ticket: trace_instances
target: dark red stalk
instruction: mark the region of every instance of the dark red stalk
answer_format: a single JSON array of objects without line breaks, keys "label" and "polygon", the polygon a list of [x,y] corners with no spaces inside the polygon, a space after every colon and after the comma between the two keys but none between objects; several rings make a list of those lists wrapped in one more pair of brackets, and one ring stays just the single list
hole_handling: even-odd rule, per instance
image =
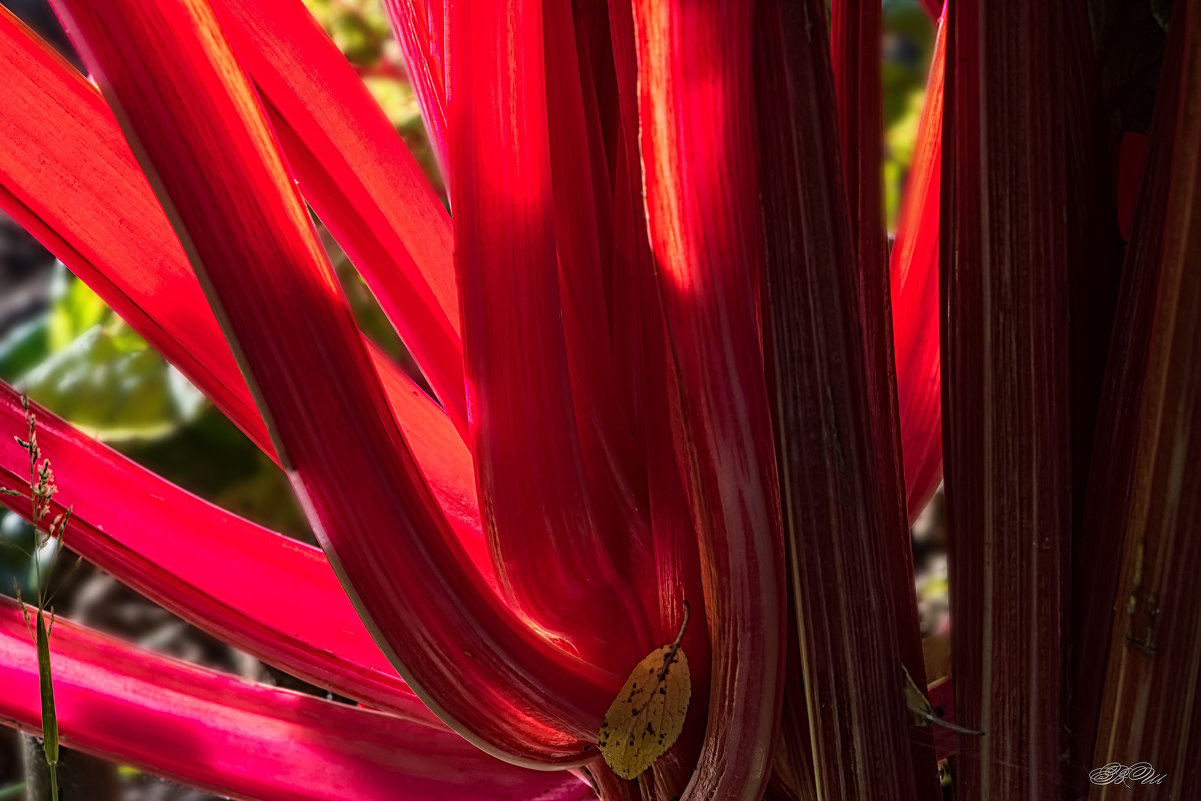
[{"label": "dark red stalk", "polygon": [[[1153,182],[1168,182],[1163,216],[1149,218],[1134,234],[1161,240],[1160,271],[1147,352],[1145,383],[1137,419],[1138,428],[1133,485],[1130,493],[1105,688],[1094,763],[1145,761],[1166,778],[1154,790],[1171,799],[1195,796],[1196,756],[1201,745],[1201,719],[1196,695],[1201,687],[1201,605],[1195,582],[1201,567],[1201,414],[1201,273],[1196,269],[1201,257],[1201,12],[1195,3],[1179,2],[1173,10],[1171,35],[1182,50],[1178,86],[1169,79],[1161,89],[1163,103],[1176,103],[1176,124],[1170,128],[1172,143],[1153,143],[1170,150],[1168,169],[1147,172]],[[1133,795],[1121,784],[1092,787],[1089,798],[1104,801]]]},{"label": "dark red stalk", "polygon": [[[686,488],[673,446],[673,431],[680,427],[671,414],[679,408],[678,379],[669,349],[654,274],[640,275],[645,352],[639,366],[645,368],[640,388],[647,425],[645,445],[650,517],[653,536],[650,546],[652,570],[644,580],[653,589],[648,615],[657,641],[668,642],[679,627],[682,612],[680,599],[704,598],[696,533]],[[692,604],[693,623],[686,630],[683,646],[691,665],[692,698],[683,731],[675,745],[654,764],[652,780],[642,782],[662,801],[683,795],[703,745],[710,687],[711,648],[703,604]]]},{"label": "dark red stalk", "polygon": [[[627,377],[621,389],[630,410],[630,431],[644,454],[645,473],[641,490],[645,495],[651,523],[650,570],[639,579],[653,590],[646,599],[648,619],[659,643],[669,641],[678,629],[682,599],[704,598],[695,526],[675,447],[675,433],[679,428],[679,380],[671,354],[647,232],[646,209],[642,197],[642,164],[638,154],[637,83],[634,31],[631,4],[613,0],[598,21],[594,7],[576,12],[592,24],[604,23],[606,32],[592,34],[607,46],[608,64],[603,61],[593,71],[596,78],[609,77],[614,86],[598,85],[598,97],[606,97],[613,151],[615,184],[612,192],[614,237],[610,315],[614,357]],[[673,799],[682,795],[696,765],[703,744],[708,705],[699,700],[708,698],[710,687],[710,644],[703,605],[692,604],[693,623],[685,634],[683,646],[692,666],[692,700],[684,730],[676,744],[653,765],[653,773],[639,782],[645,798]]]},{"label": "dark red stalk", "polygon": [[1167,232],[1169,195],[1178,179],[1173,161],[1181,118],[1180,75],[1185,38],[1183,25],[1173,29],[1164,63],[1146,162],[1135,208],[1131,243],[1127,249],[1116,318],[1093,445],[1093,456],[1074,558],[1072,623],[1073,643],[1073,681],[1070,707],[1073,791],[1082,798],[1090,788],[1087,777],[1095,744],[1105,676],[1099,668],[1108,658],[1121,564],[1114,554],[1121,554],[1135,474],[1139,423],[1152,326]]},{"label": "dark red stalk", "polygon": [[873,418],[887,420],[891,371],[891,319],[888,300],[887,242],[883,217],[882,176],[883,137],[881,75],[882,4],[871,0],[832,0],[831,12],[830,57],[832,65],[842,165],[862,303],[873,307],[871,316],[865,314],[863,322],[867,352],[876,355],[868,362],[873,368],[871,380],[880,390],[871,394]]},{"label": "dark red stalk", "polygon": [[[1072,508],[1083,509],[1097,420],[1122,271],[1123,243],[1119,228],[1112,175],[1108,132],[1103,119],[1095,55],[1086,2],[1074,0],[1062,3],[1063,25],[1058,45],[1065,54],[1063,63],[1065,82],[1062,103],[1066,134],[1069,252],[1069,274],[1072,454]],[[1073,554],[1082,548],[1081,515],[1074,519]]]},{"label": "dark red stalk", "polygon": [[[852,269],[857,281],[858,323],[862,331],[864,387],[868,404],[874,483],[883,517],[883,562],[887,567],[887,600],[896,624],[903,662],[919,687],[925,683],[908,522],[921,510],[907,508],[901,449],[902,437],[898,410],[897,373],[893,339],[892,286],[883,213],[882,181],[883,143],[881,72],[882,4],[876,0],[833,0],[830,48],[842,166],[854,255],[845,268]],[[922,795],[934,797],[939,790],[929,742],[914,750],[915,777]]]},{"label": "dark red stalk", "polygon": [[[783,676],[785,607],[782,543],[769,411],[762,368],[757,302],[763,260],[755,169],[754,110],[752,99],[752,8],[713,0],[635,0],[633,13],[638,69],[639,120],[649,229],[678,389],[675,429],[677,452],[698,537],[707,616],[714,658],[706,740],[685,797],[758,800],[766,786],[777,734]],[[619,82],[623,86],[621,57],[617,55]]]},{"label": "dark red stalk", "polygon": [[[602,260],[611,284],[613,190],[615,157],[622,120],[619,112],[613,51],[610,34],[607,3],[573,4],[573,16],[585,115],[587,123],[592,172],[592,184],[596,199],[598,228],[610,235],[601,239]],[[611,290],[606,295],[611,310]]]},{"label": "dark red stalk", "polygon": [[790,584],[789,591],[788,649],[783,708],[781,720],[781,732],[773,765],[772,784],[765,796],[765,801],[777,796],[798,801],[819,801],[814,768],[814,754],[803,674],[795,588]]},{"label": "dark red stalk", "polygon": [[427,705],[473,742],[507,759],[536,764],[579,764],[620,681],[540,641],[508,610],[499,606],[453,537],[395,422],[356,328],[249,81],[234,56],[211,9],[195,0],[93,3],[64,0],[58,5],[94,74],[100,78],[224,324],[308,517],[350,596],[381,648]]},{"label": "dark red stalk", "polygon": [[[785,3],[763,0],[757,6],[755,40],[760,169],[767,247],[768,331],[776,396],[776,431],[787,541],[818,797],[914,799],[918,796],[902,689],[903,675],[898,614],[912,602],[912,572],[903,577],[894,560],[898,538],[906,533],[897,464],[881,475],[877,452],[892,442],[876,442],[865,361],[861,297],[855,274],[856,254],[843,186],[836,127],[826,110],[834,104],[821,2]],[[932,748],[921,754],[925,772],[933,774]],[[903,632],[917,645],[916,621]],[[880,483],[890,489],[889,504],[882,506]],[[924,675],[918,644],[917,669]]]},{"label": "dark red stalk", "polygon": [[1070,431],[1067,294],[1069,240],[1064,209],[1067,203],[1063,98],[1066,85],[1060,5],[1033,0],[1002,3],[949,3],[943,175],[942,328],[941,336],[945,470],[949,518],[956,723],[987,732],[984,737],[959,736],[957,766],[958,799],[1054,798],[1062,792],[1065,766],[1064,690],[1066,587],[1071,518]]},{"label": "dark red stalk", "polygon": [[[69,498],[72,510],[66,537],[72,551],[167,609],[225,641],[314,684],[395,714],[430,722],[437,721],[391,669],[354,610],[320,550],[238,518],[187,493],[75,430],[34,403],[39,441],[46,453],[53,454],[59,497]],[[0,429],[6,442],[28,430],[25,413],[14,390],[0,385]],[[26,455],[14,447],[0,449],[0,487],[27,492],[28,466]]]}]

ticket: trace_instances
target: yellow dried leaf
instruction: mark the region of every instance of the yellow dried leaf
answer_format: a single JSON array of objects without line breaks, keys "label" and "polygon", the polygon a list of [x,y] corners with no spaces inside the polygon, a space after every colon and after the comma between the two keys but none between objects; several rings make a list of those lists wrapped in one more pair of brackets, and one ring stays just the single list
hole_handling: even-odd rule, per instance
[{"label": "yellow dried leaf", "polygon": [[643,659],[634,669],[604,717],[599,736],[600,751],[614,773],[625,779],[633,779],[645,771],[674,744],[682,730],[691,694],[690,676],[687,658],[680,646],[689,618],[688,605],[685,601],[685,617],[679,634],[673,643],[660,647]]}]

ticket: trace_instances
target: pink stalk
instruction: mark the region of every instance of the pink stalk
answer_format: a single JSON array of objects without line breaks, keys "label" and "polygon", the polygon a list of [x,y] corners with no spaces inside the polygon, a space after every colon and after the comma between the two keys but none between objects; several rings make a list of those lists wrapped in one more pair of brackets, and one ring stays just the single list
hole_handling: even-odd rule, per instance
[{"label": "pink stalk", "polygon": [[[269,455],[275,456],[266,428],[175,235],[105,103],[97,91],[8,12],[0,8],[0,38],[8,45],[0,50],[0,73],[9,88],[7,103],[0,107],[0,124],[13,146],[0,152],[0,206],[41,241],[210,398]],[[384,380],[401,423],[412,437],[415,426],[444,441],[441,429],[452,431],[434,405],[394,366],[373,349],[373,359]],[[470,472],[458,478],[444,474],[434,463],[422,464],[428,476],[444,475],[446,484],[466,482],[466,494],[460,493],[460,506],[474,503]],[[447,453],[464,452],[447,439]]]},{"label": "pink stalk", "polygon": [[[226,796],[255,801],[340,801],[347,798],[384,801],[498,801],[515,797],[580,801],[593,796],[588,787],[568,774],[534,772],[498,763],[450,732],[294,692],[248,682],[149,652],[59,619],[50,637],[57,713],[64,745],[141,768]],[[40,729],[38,662],[33,643],[16,603],[0,598],[0,718],[32,733]]]},{"label": "pink stalk", "polygon": [[[65,538],[71,550],[168,609],[227,642],[312,683],[394,713],[429,722],[436,721],[393,670],[358,617],[321,551],[236,517],[185,492],[80,433],[34,404],[40,443],[55,465],[60,498],[68,499],[73,511]],[[0,427],[6,447],[0,448],[0,486],[27,493],[28,465],[25,452],[9,444],[12,436],[25,436],[26,418],[15,391],[0,386]]]},{"label": "pink stalk", "polygon": [[[266,428],[174,232],[99,93],[4,10],[0,9],[0,33],[8,46],[0,50],[0,74],[9,86],[8,103],[0,105],[0,123],[13,146],[0,151],[0,205],[37,237],[175,366],[274,459]],[[405,436],[452,527],[484,577],[493,575],[490,555],[478,548],[481,530],[471,457],[442,410],[388,359],[371,346],[372,359]],[[123,209],[122,215],[108,213],[113,208]]]}]

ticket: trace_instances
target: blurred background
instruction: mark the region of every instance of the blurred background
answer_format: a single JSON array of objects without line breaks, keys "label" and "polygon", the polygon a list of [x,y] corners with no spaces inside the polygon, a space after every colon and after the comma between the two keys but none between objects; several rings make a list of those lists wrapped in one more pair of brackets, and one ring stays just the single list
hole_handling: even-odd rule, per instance
[{"label": "blurred background", "polygon": [[[305,541],[314,541],[284,476],[265,456],[96,296],[8,217],[0,213],[0,377],[86,432],[175,483],[231,511]],[[325,694],[211,638],[84,563],[67,581],[54,604],[59,613],[162,652],[242,676],[321,695]],[[934,33],[933,26],[917,0],[884,0],[883,74],[885,139],[884,195],[890,230],[895,221],[917,131]],[[304,0],[352,63],[436,185],[442,187],[398,49],[378,0]],[[65,752],[59,770],[65,798],[134,801],[202,801],[213,796],[74,752]],[[945,537],[940,493],[914,528],[915,564],[924,635],[941,632],[947,615]],[[42,758],[40,742],[0,726],[0,799],[44,798],[38,785]],[[408,354],[344,255],[317,223],[362,329],[399,363],[413,371]],[[26,598],[33,597],[33,532],[17,515],[0,508],[0,592],[12,595],[16,585]],[[77,59],[45,0],[3,0],[3,4],[78,65]],[[87,795],[69,793],[72,787],[87,788]]]}]

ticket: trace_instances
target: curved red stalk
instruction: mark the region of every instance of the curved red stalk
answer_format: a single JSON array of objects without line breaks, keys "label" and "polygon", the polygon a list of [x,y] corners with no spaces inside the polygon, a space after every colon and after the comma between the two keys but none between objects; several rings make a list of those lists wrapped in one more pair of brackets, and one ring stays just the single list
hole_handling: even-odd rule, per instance
[{"label": "curved red stalk", "polygon": [[454,537],[395,422],[359,334],[276,147],[261,106],[210,8],[195,0],[169,0],[149,5],[133,0],[110,2],[102,9],[81,0],[55,2],[86,61],[108,93],[222,319],[271,428],[276,447],[316,533],[368,628],[410,686],[439,716],[474,743],[505,759],[538,765],[579,763],[620,680],[575,660],[536,637],[510,610],[499,607]]},{"label": "curved red stalk", "polygon": [[592,487],[582,459],[565,344],[555,238],[543,44],[543,10],[539,0],[490,1],[455,5],[450,23],[455,64],[450,76],[450,184],[455,216],[456,256],[462,307],[473,446],[483,515],[496,556],[502,585],[520,608],[553,636],[562,638],[587,661],[625,675],[652,644],[628,566],[627,525],[601,487]]},{"label": "curved red stalk", "polygon": [[418,101],[426,131],[439,164],[445,167],[447,155],[446,90],[445,69],[447,58],[443,3],[450,0],[383,0],[383,5],[403,53],[410,82]]},{"label": "curved red stalk", "polygon": [[940,20],[911,168],[907,177],[903,204],[891,257],[892,316],[900,426],[908,515],[911,524],[930,500],[942,478],[942,439],[939,346],[939,237],[944,69],[946,43],[945,27]]},{"label": "curved red stalk", "polygon": [[[321,551],[270,531],[213,506],[146,471],[119,454],[80,433],[35,404],[39,442],[54,461],[59,497],[68,499],[73,509],[66,537],[70,549],[159,604],[227,642],[313,684],[406,717],[436,723],[436,718],[421,704],[387,662],[350,604]],[[27,493],[28,459],[16,446],[0,448],[0,486]],[[0,427],[6,442],[26,431],[25,413],[15,392],[0,384]],[[25,515],[27,505],[15,504],[15,510]],[[486,542],[478,545],[486,559]]]},{"label": "curved red stalk", "polygon": [[[60,60],[7,12],[0,8],[0,77],[8,89],[5,104],[0,104],[0,125],[9,146],[0,151],[0,206],[37,237],[188,378],[263,449],[275,459],[265,425],[177,239],[101,96],[72,68]],[[463,543],[479,540],[480,527],[471,457],[444,414],[420,389],[374,346],[369,350],[398,420],[426,478]],[[490,557],[475,562],[485,575],[492,572]]]},{"label": "curved red stalk", "polygon": [[751,73],[751,7],[703,0],[637,0],[633,5],[638,63],[639,115],[649,229],[678,387],[676,444],[699,541],[706,607],[714,656],[707,735],[686,798],[759,799],[767,782],[778,726],[784,655],[783,553],[770,422],[758,334],[757,287],[763,264],[756,184]]},{"label": "curved red stalk", "polygon": [[1067,218],[1068,141],[1063,100],[1067,77],[1064,4],[1019,0],[1002,4],[958,2],[948,3],[943,185],[940,312],[945,466],[948,520],[956,718],[959,724],[988,732],[984,737],[960,736],[957,752],[957,795],[962,799],[1055,798],[1064,791],[1066,743],[1064,721],[1065,610],[1071,523],[1071,474],[1068,279],[1070,238]]},{"label": "curved red stalk", "polygon": [[[450,732],[294,692],[248,682],[149,652],[59,619],[49,639],[53,662],[56,709],[64,745],[134,766],[227,796],[258,801],[341,801],[347,798],[383,801],[417,801],[434,797],[448,801],[486,801],[517,797],[579,801],[593,796],[587,786],[569,775],[534,772],[498,763]],[[33,733],[40,731],[38,661],[33,643],[15,601],[0,599],[0,720]]]},{"label": "curved red stalk", "polygon": [[[0,78],[6,88],[5,101],[0,107],[0,125],[7,146],[0,148],[0,206],[45,245],[149,341],[168,339],[178,342],[167,357],[266,452],[274,453],[265,429],[226,345],[214,354],[214,344],[224,340],[173,234],[99,92],[6,9],[0,9]],[[153,301],[157,319],[147,316],[140,307]]]},{"label": "curved red stalk", "polygon": [[[0,106],[0,126],[10,147],[0,150],[0,206],[41,241],[184,374],[269,455],[275,456],[266,428],[175,235],[99,92],[9,13],[0,8],[0,76],[7,88],[6,103]],[[442,413],[393,365],[373,348],[373,359],[385,382],[398,417],[410,438],[417,427],[442,440],[443,429],[451,432],[447,454],[460,450]],[[442,475],[439,460],[422,463],[436,484],[463,484],[458,506],[474,505],[473,479],[468,471],[458,478]]]},{"label": "curved red stalk", "polygon": [[351,65],[327,37],[300,0],[220,0],[215,4],[240,58],[270,109],[285,123],[274,127],[306,198],[355,264],[460,432],[467,429],[457,291],[452,258],[453,240],[449,216],[417,163]]},{"label": "curved red stalk", "polygon": [[[761,0],[755,12],[755,85],[760,138],[759,169],[764,215],[768,331],[775,392],[776,436],[793,598],[813,749],[813,766],[818,797],[913,799],[936,792],[932,749],[917,742],[912,750],[901,692],[904,656],[924,680],[907,547],[899,547],[906,531],[895,464],[878,459],[878,451],[889,448],[871,418],[880,407],[871,400],[862,326],[865,309],[863,275],[855,275],[856,252],[841,177],[837,128],[826,112],[834,101],[821,1]],[[894,491],[891,501],[882,503],[881,482]]]}]

